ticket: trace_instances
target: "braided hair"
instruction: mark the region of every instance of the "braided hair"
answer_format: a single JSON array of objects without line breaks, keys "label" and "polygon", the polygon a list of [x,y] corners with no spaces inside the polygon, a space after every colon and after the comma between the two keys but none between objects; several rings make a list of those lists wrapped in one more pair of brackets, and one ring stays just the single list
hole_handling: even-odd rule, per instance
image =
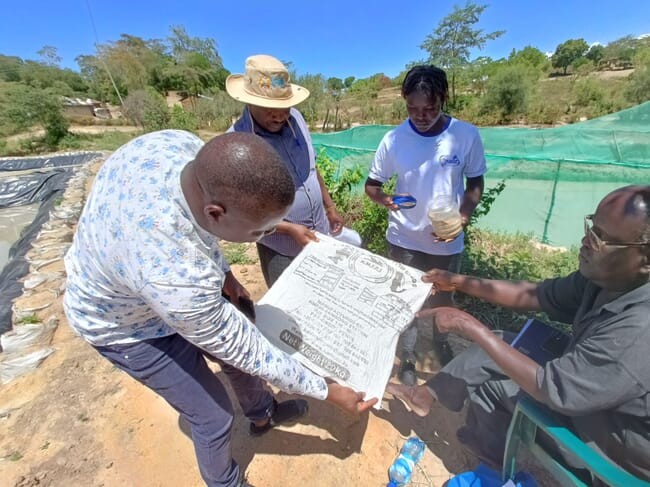
[{"label": "braided hair", "polygon": [[401,93],[403,98],[415,92],[419,92],[431,100],[439,100],[443,106],[448,97],[448,83],[445,71],[433,65],[416,65],[409,70],[406,75],[402,84]]}]

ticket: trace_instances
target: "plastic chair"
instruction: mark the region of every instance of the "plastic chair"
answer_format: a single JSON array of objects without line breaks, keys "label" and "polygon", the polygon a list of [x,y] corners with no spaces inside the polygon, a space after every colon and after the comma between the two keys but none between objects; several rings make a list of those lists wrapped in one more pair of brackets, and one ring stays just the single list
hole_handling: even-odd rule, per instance
[{"label": "plastic chair", "polygon": [[502,473],[504,481],[513,478],[517,469],[516,463],[520,446],[524,446],[562,486],[578,486],[583,487],[588,485],[578,477],[554,455],[541,445],[537,437],[538,430],[542,430],[559,445],[573,452],[581,467],[589,471],[593,475],[610,486],[635,487],[648,487],[650,484],[632,475],[586,444],[564,425],[557,415],[544,406],[526,397],[518,402],[508,430]]}]

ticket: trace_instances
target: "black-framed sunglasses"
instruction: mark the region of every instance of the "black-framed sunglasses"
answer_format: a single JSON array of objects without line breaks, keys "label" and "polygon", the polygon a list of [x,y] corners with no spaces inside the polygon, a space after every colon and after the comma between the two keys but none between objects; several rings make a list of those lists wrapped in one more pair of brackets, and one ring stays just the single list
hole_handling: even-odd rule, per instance
[{"label": "black-framed sunglasses", "polygon": [[593,220],[594,214],[589,214],[584,217],[584,232],[590,246],[594,251],[601,251],[605,246],[616,247],[641,247],[650,245],[650,241],[634,242],[615,242],[602,240],[593,230]]}]

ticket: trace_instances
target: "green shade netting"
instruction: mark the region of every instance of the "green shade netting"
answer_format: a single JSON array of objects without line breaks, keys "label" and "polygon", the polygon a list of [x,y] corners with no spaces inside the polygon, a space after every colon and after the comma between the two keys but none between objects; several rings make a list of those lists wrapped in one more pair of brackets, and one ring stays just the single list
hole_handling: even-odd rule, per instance
[{"label": "green shade netting", "polygon": [[[478,225],[483,228],[511,233],[529,233],[543,243],[558,246],[578,245],[583,234],[583,216],[592,213],[603,196],[615,188],[629,184],[650,184],[650,101],[632,108],[591,120],[570,125],[543,129],[517,128],[480,128],[487,161],[486,187],[493,186],[502,179],[506,179],[506,187],[494,203],[489,214],[481,218]],[[393,125],[358,126],[336,133],[312,134],[314,147],[339,164],[339,172],[358,165],[367,173],[380,140]],[[363,182],[356,190],[362,192]]]}]

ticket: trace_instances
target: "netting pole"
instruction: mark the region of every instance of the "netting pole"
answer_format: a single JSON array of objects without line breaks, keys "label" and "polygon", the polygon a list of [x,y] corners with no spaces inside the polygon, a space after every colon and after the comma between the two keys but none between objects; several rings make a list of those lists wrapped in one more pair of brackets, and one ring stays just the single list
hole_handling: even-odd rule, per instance
[{"label": "netting pole", "polygon": [[555,203],[557,186],[559,178],[561,164],[558,160],[555,174],[550,202],[547,214],[544,225],[544,228],[542,236],[542,244],[549,244],[548,231],[551,218],[554,208]]}]

